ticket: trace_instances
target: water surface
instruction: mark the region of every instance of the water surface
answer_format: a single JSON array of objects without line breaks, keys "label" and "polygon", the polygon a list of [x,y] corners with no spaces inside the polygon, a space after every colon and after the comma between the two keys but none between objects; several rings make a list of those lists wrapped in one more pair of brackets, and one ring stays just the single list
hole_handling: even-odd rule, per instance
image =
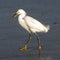
[{"label": "water surface", "polygon": [[[10,1],[6,0],[0,0],[0,60],[21,60],[19,59],[24,60],[60,60],[60,0],[8,0]],[[37,19],[44,24],[49,24],[51,26],[50,31],[46,34],[42,33],[40,34],[41,42],[41,43],[43,47],[43,49],[41,53],[41,57],[39,59],[38,57],[38,53],[36,49],[37,42],[35,37],[34,35],[31,41],[28,46],[32,48],[29,49],[29,51],[23,52],[18,50],[19,48],[23,46],[27,38],[28,33],[22,28],[21,27],[18,23],[17,16],[16,18],[12,18],[13,13],[17,11],[20,7],[21,8],[25,10],[26,10],[27,14]]]}]

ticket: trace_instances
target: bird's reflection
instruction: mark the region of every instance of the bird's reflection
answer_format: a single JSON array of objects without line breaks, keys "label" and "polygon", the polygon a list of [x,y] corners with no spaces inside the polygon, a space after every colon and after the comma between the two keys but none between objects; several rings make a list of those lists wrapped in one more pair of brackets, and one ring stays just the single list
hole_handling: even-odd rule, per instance
[{"label": "bird's reflection", "polygon": [[24,60],[26,59],[27,60],[52,60],[52,57],[43,53],[42,55],[42,51],[40,55],[37,54],[39,53],[35,50],[33,51],[28,51],[20,53],[18,53],[22,55],[19,55],[19,59],[20,58]]}]

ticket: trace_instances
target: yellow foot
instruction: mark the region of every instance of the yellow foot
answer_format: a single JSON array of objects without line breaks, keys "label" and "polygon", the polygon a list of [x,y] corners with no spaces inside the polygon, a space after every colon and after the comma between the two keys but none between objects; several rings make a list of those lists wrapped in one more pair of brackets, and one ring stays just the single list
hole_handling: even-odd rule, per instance
[{"label": "yellow foot", "polygon": [[23,51],[27,51],[28,49],[27,45],[25,45],[25,46],[19,49],[19,50]]},{"label": "yellow foot", "polygon": [[38,51],[42,51],[42,47],[40,45],[38,48]]}]

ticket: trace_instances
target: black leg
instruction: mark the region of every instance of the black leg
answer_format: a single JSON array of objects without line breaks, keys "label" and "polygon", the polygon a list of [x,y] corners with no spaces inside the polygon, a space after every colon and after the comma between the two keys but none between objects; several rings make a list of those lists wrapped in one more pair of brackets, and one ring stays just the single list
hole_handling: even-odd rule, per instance
[{"label": "black leg", "polygon": [[27,46],[29,42],[31,39],[31,35],[30,33],[27,41],[23,47],[19,49],[24,51],[28,50],[28,47]]},{"label": "black leg", "polygon": [[35,34],[37,37],[38,42],[38,46],[39,56],[40,56],[41,47],[39,35],[36,33]]},{"label": "black leg", "polygon": [[25,45],[29,45],[28,44],[31,39],[31,33],[29,33],[29,36],[25,44]]}]

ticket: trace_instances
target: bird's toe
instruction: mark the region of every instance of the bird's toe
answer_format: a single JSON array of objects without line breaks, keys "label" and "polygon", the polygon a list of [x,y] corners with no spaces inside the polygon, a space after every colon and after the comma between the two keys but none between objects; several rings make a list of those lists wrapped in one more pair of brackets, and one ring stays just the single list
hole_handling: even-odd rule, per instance
[{"label": "bird's toe", "polygon": [[22,51],[27,51],[28,49],[27,45],[26,45],[23,47],[18,49]]},{"label": "bird's toe", "polygon": [[42,47],[40,46],[36,49],[38,49],[38,51],[42,51]]}]

